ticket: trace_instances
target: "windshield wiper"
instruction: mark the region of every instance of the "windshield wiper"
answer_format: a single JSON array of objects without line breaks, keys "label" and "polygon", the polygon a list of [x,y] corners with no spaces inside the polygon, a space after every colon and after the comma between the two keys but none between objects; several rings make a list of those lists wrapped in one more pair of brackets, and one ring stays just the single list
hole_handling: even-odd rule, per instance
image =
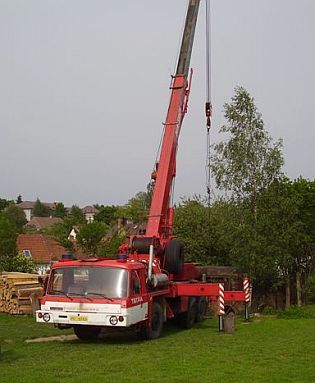
[{"label": "windshield wiper", "polygon": [[101,293],[93,292],[89,292],[91,291],[87,292],[86,293],[86,294],[100,296],[111,301],[113,301],[113,299]]},{"label": "windshield wiper", "polygon": [[51,294],[58,293],[60,293],[65,296],[71,300],[73,300],[68,294],[61,290],[53,290],[49,293]]},{"label": "windshield wiper", "polygon": [[89,297],[88,297],[86,292],[84,293],[80,293],[70,292],[69,294],[68,292],[68,297],[69,295],[74,296],[83,297],[91,301],[93,300]]}]

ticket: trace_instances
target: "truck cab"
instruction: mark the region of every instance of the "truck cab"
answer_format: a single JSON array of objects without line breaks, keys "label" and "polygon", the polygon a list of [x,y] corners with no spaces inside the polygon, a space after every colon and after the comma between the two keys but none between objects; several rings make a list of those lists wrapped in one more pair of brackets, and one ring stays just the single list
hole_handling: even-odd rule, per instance
[{"label": "truck cab", "polygon": [[53,323],[60,328],[66,328],[73,327],[76,334],[81,338],[92,338],[92,333],[97,336],[102,327],[129,327],[147,320],[148,318],[149,295],[146,282],[147,274],[147,269],[142,262],[96,259],[88,259],[79,261],[58,262],[52,267],[47,286],[46,293],[41,302],[41,309],[36,312],[36,321],[44,323]]}]

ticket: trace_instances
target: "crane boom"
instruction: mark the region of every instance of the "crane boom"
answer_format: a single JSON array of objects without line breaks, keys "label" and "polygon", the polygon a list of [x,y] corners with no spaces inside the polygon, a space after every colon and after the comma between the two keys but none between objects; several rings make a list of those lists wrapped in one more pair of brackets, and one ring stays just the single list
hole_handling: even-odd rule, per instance
[{"label": "crane boom", "polygon": [[176,74],[172,77],[170,102],[165,123],[165,128],[162,143],[160,157],[156,167],[156,171],[154,175],[155,183],[151,206],[146,229],[146,236],[164,239],[168,238],[172,235],[173,217],[173,210],[170,206],[170,198],[173,182],[176,172],[176,155],[178,144],[178,140],[184,116],[187,110],[187,104],[190,87],[190,83],[188,76],[192,49],[199,7],[200,0],[190,0],[188,6],[186,17],[185,26],[182,38],[181,47],[177,65]]},{"label": "crane boom", "polygon": [[191,55],[193,44],[195,30],[198,14],[200,0],[192,0],[189,4],[187,11],[185,26],[182,38],[180,54],[179,53],[178,63],[177,67],[176,74],[181,74],[187,77],[189,69]]}]

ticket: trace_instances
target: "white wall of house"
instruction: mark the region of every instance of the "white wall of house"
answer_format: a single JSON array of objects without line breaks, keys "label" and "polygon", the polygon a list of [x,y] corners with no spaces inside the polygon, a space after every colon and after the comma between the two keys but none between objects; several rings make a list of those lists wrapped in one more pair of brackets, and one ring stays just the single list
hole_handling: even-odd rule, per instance
[{"label": "white wall of house", "polygon": [[32,216],[32,209],[23,209],[27,220],[29,222],[31,220]]},{"label": "white wall of house", "polygon": [[88,223],[93,222],[94,220],[95,213],[85,213],[85,218]]},{"label": "white wall of house", "polygon": [[36,271],[37,271],[39,275],[45,275],[50,269],[50,264],[37,264],[36,267]]},{"label": "white wall of house", "polygon": [[76,240],[77,232],[73,227],[68,237],[68,240]]}]

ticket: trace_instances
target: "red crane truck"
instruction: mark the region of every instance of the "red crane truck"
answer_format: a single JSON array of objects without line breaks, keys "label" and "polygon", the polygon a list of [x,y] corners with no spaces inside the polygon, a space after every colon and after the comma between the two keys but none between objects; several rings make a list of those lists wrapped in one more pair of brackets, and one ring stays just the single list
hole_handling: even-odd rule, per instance
[{"label": "red crane truck", "polygon": [[170,206],[170,198],[176,170],[176,155],[180,131],[187,108],[192,73],[189,69],[192,47],[200,0],[189,0],[185,25],[176,72],[171,81],[171,95],[166,120],[164,126],[164,134],[159,159],[152,176],[154,183],[153,195],[145,233],[130,237],[127,242],[120,246],[118,257],[114,259],[89,258],[78,260],[64,260],[52,266],[45,294],[41,301],[41,309],[36,312],[36,321],[44,323],[53,323],[61,329],[73,327],[75,334],[82,339],[89,339],[97,337],[103,327],[134,328],[141,338],[151,339],[158,338],[167,319],[174,318],[184,327],[189,328],[196,322],[203,319],[209,301],[216,301],[218,305],[219,323],[222,331],[225,301],[248,301],[248,291],[243,289],[239,291],[224,291],[223,283],[208,283],[200,268],[195,263],[185,263],[182,243],[173,236],[173,226],[174,210]]}]

